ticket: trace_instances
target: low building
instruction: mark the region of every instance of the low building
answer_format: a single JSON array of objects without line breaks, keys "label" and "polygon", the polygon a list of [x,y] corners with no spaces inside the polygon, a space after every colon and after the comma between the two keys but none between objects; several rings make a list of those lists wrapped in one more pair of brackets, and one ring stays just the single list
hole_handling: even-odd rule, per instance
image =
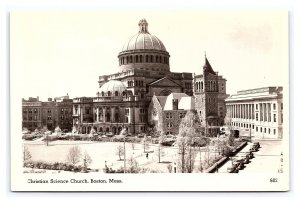
[{"label": "low building", "polygon": [[233,129],[239,130],[241,134],[245,133],[251,135],[261,138],[277,138],[281,139],[283,135],[283,131],[282,127],[283,121],[283,103],[282,99],[283,95],[282,93],[283,87],[263,87],[265,88],[260,88],[240,91],[226,99],[227,117]]},{"label": "low building", "polygon": [[154,95],[148,109],[149,114],[148,115],[148,122],[157,126],[158,130],[165,134],[170,134],[177,135],[179,131],[179,126],[181,122],[182,118],[184,118],[188,110],[189,111],[195,111],[195,100],[193,96],[189,96],[184,93],[172,93],[167,96],[156,96]]}]

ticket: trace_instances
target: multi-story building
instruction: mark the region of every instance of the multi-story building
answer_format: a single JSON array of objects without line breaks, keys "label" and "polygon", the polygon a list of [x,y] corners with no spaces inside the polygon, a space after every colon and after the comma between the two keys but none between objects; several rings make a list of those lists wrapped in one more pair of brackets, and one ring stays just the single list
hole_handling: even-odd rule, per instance
[{"label": "multi-story building", "polygon": [[188,95],[192,95],[193,91],[192,87],[193,77],[192,73],[178,73],[170,71],[169,60],[170,56],[163,43],[155,36],[149,33],[147,21],[144,19],[139,22],[139,29],[138,33],[131,37],[126,42],[118,56],[119,62],[119,72],[109,75],[100,76],[98,81],[100,89],[97,92],[95,97],[91,98],[82,97],[73,99],[73,123],[79,133],[89,133],[92,128],[99,132],[103,132],[115,134],[119,133],[124,126],[130,134],[135,134],[145,132],[147,125],[147,119],[148,107],[153,95],[162,96],[166,96],[172,93],[184,93]]},{"label": "multi-story building", "polygon": [[215,72],[209,62],[205,55],[205,63],[203,66],[203,73],[200,75],[194,75],[194,86],[195,104],[195,108],[197,112],[200,119],[200,125],[206,129],[206,134],[211,135],[216,135],[219,131],[219,126],[224,125],[225,109],[226,109],[225,104],[225,100],[228,96],[226,93],[226,81],[223,77],[218,75],[218,72]]},{"label": "multi-story building", "polygon": [[35,98],[29,97],[29,99],[28,100],[22,99],[22,127],[32,131],[36,129],[37,128],[41,128],[42,126],[42,103],[43,102],[39,101],[39,97]]},{"label": "multi-story building", "polygon": [[71,131],[72,127],[72,100],[67,96],[60,97],[52,99],[53,98],[48,98],[48,101],[45,102],[39,101],[39,97],[35,98],[30,97],[28,100],[22,99],[22,108],[23,116],[22,127],[27,129],[31,131],[45,127],[47,127],[47,129],[52,131],[58,126],[64,131]]},{"label": "multi-story building", "polygon": [[267,87],[263,88],[253,89],[248,90],[238,91],[237,94],[233,95],[226,99],[227,115],[229,122],[233,128],[241,132],[245,131],[254,136],[262,138],[282,138],[283,134],[282,123],[283,125],[283,114],[282,87]]}]

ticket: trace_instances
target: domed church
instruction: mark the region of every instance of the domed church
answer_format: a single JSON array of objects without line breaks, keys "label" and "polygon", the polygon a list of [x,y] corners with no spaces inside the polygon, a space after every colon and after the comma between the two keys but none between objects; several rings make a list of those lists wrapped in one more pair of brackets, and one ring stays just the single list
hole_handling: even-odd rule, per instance
[{"label": "domed church", "polygon": [[73,99],[73,124],[79,133],[88,134],[93,127],[99,133],[119,134],[123,127],[127,129],[128,133],[134,135],[145,132],[148,125],[148,108],[153,96],[167,96],[173,93],[183,93],[188,96],[193,96],[193,74],[182,72],[170,72],[170,55],[162,41],[154,35],[150,34],[147,21],[143,19],[138,22],[138,32],[129,38],[124,44],[121,51],[118,55],[119,65],[119,72],[112,74],[99,76],[98,84],[99,88],[94,98],[82,97]]}]

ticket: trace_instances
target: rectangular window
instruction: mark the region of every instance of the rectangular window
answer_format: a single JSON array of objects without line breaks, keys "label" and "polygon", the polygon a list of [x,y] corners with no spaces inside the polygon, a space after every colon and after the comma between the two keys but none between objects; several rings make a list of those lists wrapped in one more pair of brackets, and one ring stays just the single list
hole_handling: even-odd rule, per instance
[{"label": "rectangular window", "polygon": [[276,135],[276,129],[274,129],[273,132],[274,135]]},{"label": "rectangular window", "polygon": [[276,110],[276,104],[273,104],[273,110]]},{"label": "rectangular window", "polygon": [[268,134],[270,134],[270,127],[268,130]]},{"label": "rectangular window", "polygon": [[283,103],[281,103],[281,110],[283,110]]},{"label": "rectangular window", "polygon": [[262,132],[262,126],[260,129],[260,132]]},{"label": "rectangular window", "polygon": [[51,113],[51,109],[47,109],[49,110],[46,112]]},{"label": "rectangular window", "polygon": [[35,122],[37,120],[37,116],[35,114],[34,118]]},{"label": "rectangular window", "polygon": [[90,110],[89,108],[84,109],[86,110],[86,114],[89,114],[90,113],[89,109]]},{"label": "rectangular window", "polygon": [[281,121],[283,124],[283,114],[281,114]]},{"label": "rectangular window", "polygon": [[266,133],[266,128],[264,128],[264,133]]},{"label": "rectangular window", "polygon": [[127,109],[129,108],[125,109],[125,115],[129,115],[129,109]]},{"label": "rectangular window", "polygon": [[258,104],[256,104],[256,110],[258,110]]},{"label": "rectangular window", "polygon": [[28,111],[25,109],[23,109],[23,113],[26,113]]},{"label": "rectangular window", "polygon": [[256,132],[258,132],[258,127],[256,127]]},{"label": "rectangular window", "polygon": [[173,117],[172,113],[168,112],[166,115],[166,118],[171,119]]},{"label": "rectangular window", "polygon": [[256,113],[256,121],[258,121],[258,113]]},{"label": "rectangular window", "polygon": [[276,114],[273,114],[274,118],[274,122],[276,122]]},{"label": "rectangular window", "polygon": [[182,118],[186,117],[185,116],[185,113],[180,113],[179,117]]}]

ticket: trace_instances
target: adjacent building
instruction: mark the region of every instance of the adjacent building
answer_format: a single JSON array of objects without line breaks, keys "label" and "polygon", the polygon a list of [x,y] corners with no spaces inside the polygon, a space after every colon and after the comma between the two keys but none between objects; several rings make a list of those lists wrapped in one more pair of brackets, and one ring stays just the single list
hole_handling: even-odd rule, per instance
[{"label": "adjacent building", "polygon": [[195,104],[195,108],[197,112],[200,119],[200,125],[206,129],[206,134],[214,136],[219,132],[219,126],[223,126],[224,122],[225,113],[226,109],[225,104],[225,100],[228,96],[226,93],[226,79],[218,75],[218,72],[215,72],[209,62],[205,55],[205,63],[203,66],[203,71],[201,75],[194,75],[194,88]]},{"label": "adjacent building", "polygon": [[31,97],[27,100],[23,99],[22,102],[22,127],[32,131],[36,129],[40,129],[47,126],[47,129],[52,131],[58,126],[64,131],[71,131],[72,127],[72,99],[69,99],[69,96],[64,96],[62,97],[57,97],[52,100],[52,98],[48,98],[48,101],[43,102],[39,100],[39,97],[35,98]]},{"label": "adjacent building", "polygon": [[184,118],[188,110],[189,111],[195,111],[195,98],[184,93],[172,93],[167,96],[158,96],[154,95],[148,109],[149,114],[148,115],[148,120],[149,124],[156,125],[158,130],[164,134],[168,134],[177,135],[179,131],[179,126],[181,122],[182,118]]},{"label": "adjacent building", "polygon": [[226,105],[228,116],[227,116],[233,129],[239,130],[241,132],[246,132],[254,136],[262,138],[282,138],[283,134],[283,128],[282,130],[283,120],[283,99],[282,101],[283,93],[282,95],[283,87],[263,87],[265,88],[260,88],[240,91],[226,99]]}]

